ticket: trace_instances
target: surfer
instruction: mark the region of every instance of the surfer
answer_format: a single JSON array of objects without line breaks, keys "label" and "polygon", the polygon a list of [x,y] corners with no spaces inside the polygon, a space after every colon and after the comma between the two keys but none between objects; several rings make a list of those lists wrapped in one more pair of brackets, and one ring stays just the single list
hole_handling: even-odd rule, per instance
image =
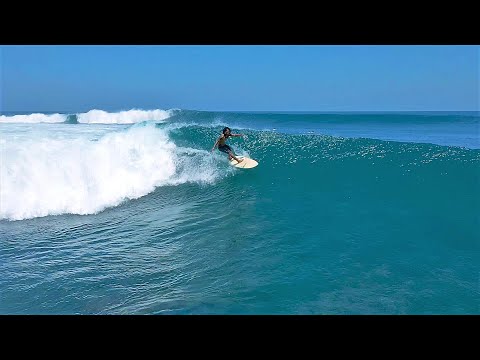
[{"label": "surfer", "polygon": [[233,134],[231,133],[231,129],[229,127],[225,127],[222,132],[222,133],[218,138],[215,143],[211,151],[212,153],[217,146],[218,144],[218,149],[223,152],[228,154],[229,156],[229,160],[235,159],[239,164],[241,162],[245,159],[238,159],[234,154],[231,148],[227,145],[226,144],[226,140],[230,137],[241,137],[245,135],[241,134]]}]

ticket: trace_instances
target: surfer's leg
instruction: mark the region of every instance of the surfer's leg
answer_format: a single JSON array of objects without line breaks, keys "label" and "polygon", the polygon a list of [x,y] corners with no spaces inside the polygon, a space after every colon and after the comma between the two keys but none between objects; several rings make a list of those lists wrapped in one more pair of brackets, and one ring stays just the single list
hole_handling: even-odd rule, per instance
[{"label": "surfer's leg", "polygon": [[229,151],[229,160],[233,159],[232,158],[236,160],[239,163],[243,161],[245,159],[238,159],[238,158],[234,156],[232,151]]}]

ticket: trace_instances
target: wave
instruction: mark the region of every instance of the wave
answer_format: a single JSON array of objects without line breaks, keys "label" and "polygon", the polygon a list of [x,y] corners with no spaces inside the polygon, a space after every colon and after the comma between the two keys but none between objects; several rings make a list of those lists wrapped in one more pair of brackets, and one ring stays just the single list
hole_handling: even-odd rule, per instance
[{"label": "wave", "polygon": [[14,115],[10,116],[4,115],[0,115],[0,123],[68,123],[72,124],[76,123],[91,124],[132,124],[147,121],[162,121],[167,119],[173,115],[178,109],[163,110],[159,109],[151,110],[144,110],[134,109],[117,112],[107,112],[102,110],[94,109],[85,113],[71,114],[59,114],[61,113],[50,114],[36,113],[24,115]]},{"label": "wave", "polygon": [[22,115],[14,115],[12,116],[0,115],[0,123],[62,123],[66,121],[68,115],[56,113],[54,114],[32,113],[34,114]]},{"label": "wave", "polygon": [[[224,125],[230,125],[235,132],[240,131],[247,137],[230,139],[229,144],[238,155],[246,155],[260,162],[260,166],[254,171],[257,189],[262,186],[297,189],[301,193],[308,190],[317,191],[318,187],[314,183],[323,182],[324,191],[350,180],[362,192],[372,186],[382,185],[389,188],[399,181],[412,187],[441,181],[453,188],[469,187],[478,177],[480,150],[421,143],[415,143],[311,134],[292,134],[256,129],[236,118],[223,120],[213,114],[205,121],[203,115],[198,113],[175,114],[169,121],[157,123],[142,121],[127,128],[108,125],[91,127],[61,126],[49,126],[27,131],[3,133],[0,143],[1,156],[0,219],[19,220],[49,215],[70,214],[93,214],[120,204],[126,200],[142,197],[162,186],[174,186],[186,183],[213,184],[223,177],[239,171],[229,167],[225,155],[215,151],[214,156],[207,156]],[[302,187],[292,185],[295,178]],[[460,184],[456,178],[463,178],[464,183]]]},{"label": "wave", "polygon": [[218,162],[215,157],[205,156],[208,151],[185,147],[179,147],[170,141],[166,132],[150,124],[139,126],[133,126],[124,131],[109,133],[97,140],[82,138],[56,138],[50,137],[2,140],[2,156],[0,202],[0,219],[19,220],[58,214],[93,214],[117,205],[128,199],[136,199],[154,191],[156,187],[181,184],[189,182],[202,183],[213,183],[222,173],[217,170]]},{"label": "wave", "polygon": [[114,113],[110,113],[102,110],[98,110],[94,109],[86,113],[76,115],[78,123],[95,124],[132,124],[150,120],[157,121],[162,121],[170,117],[174,110],[162,110],[158,109],[154,110],[138,110],[134,109],[126,111],[122,111]]},{"label": "wave", "polygon": [[[440,168],[464,164],[468,166],[477,166],[480,161],[480,149],[469,149],[425,143],[416,143],[365,138],[354,138],[314,134],[289,134],[266,130],[259,130],[237,127],[234,131],[240,131],[245,134],[245,138],[236,138],[229,140],[229,144],[237,154],[250,156],[261,162],[261,166],[268,169],[288,167],[293,164],[300,170],[305,171],[305,176],[323,176],[322,170],[316,166],[322,164],[326,167],[337,167],[342,170],[347,160],[356,167],[355,171],[362,171],[372,165],[377,169],[379,164],[389,167],[394,166],[406,170],[427,164],[436,164]],[[177,144],[194,148],[211,149],[222,128],[221,124],[216,127],[200,125],[185,124],[180,127],[170,123],[156,125],[168,131],[170,139]]]}]

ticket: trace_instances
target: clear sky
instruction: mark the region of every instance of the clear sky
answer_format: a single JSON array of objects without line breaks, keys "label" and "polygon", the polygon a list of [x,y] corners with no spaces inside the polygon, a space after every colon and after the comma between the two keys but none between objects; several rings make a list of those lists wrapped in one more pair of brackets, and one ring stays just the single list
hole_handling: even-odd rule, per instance
[{"label": "clear sky", "polygon": [[479,110],[480,59],[480,46],[262,46],[97,46],[0,46],[0,111],[52,111],[79,112],[97,109],[112,111],[133,109],[165,109],[174,108],[221,111],[366,111]]}]

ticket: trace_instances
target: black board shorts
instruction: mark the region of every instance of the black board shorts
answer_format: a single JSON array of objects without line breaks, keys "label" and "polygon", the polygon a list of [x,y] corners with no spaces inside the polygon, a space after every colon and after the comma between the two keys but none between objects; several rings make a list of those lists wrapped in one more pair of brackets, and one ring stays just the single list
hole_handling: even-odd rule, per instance
[{"label": "black board shorts", "polygon": [[233,151],[228,145],[224,145],[222,146],[218,146],[218,149],[223,152],[228,154],[230,150],[232,153]]}]

